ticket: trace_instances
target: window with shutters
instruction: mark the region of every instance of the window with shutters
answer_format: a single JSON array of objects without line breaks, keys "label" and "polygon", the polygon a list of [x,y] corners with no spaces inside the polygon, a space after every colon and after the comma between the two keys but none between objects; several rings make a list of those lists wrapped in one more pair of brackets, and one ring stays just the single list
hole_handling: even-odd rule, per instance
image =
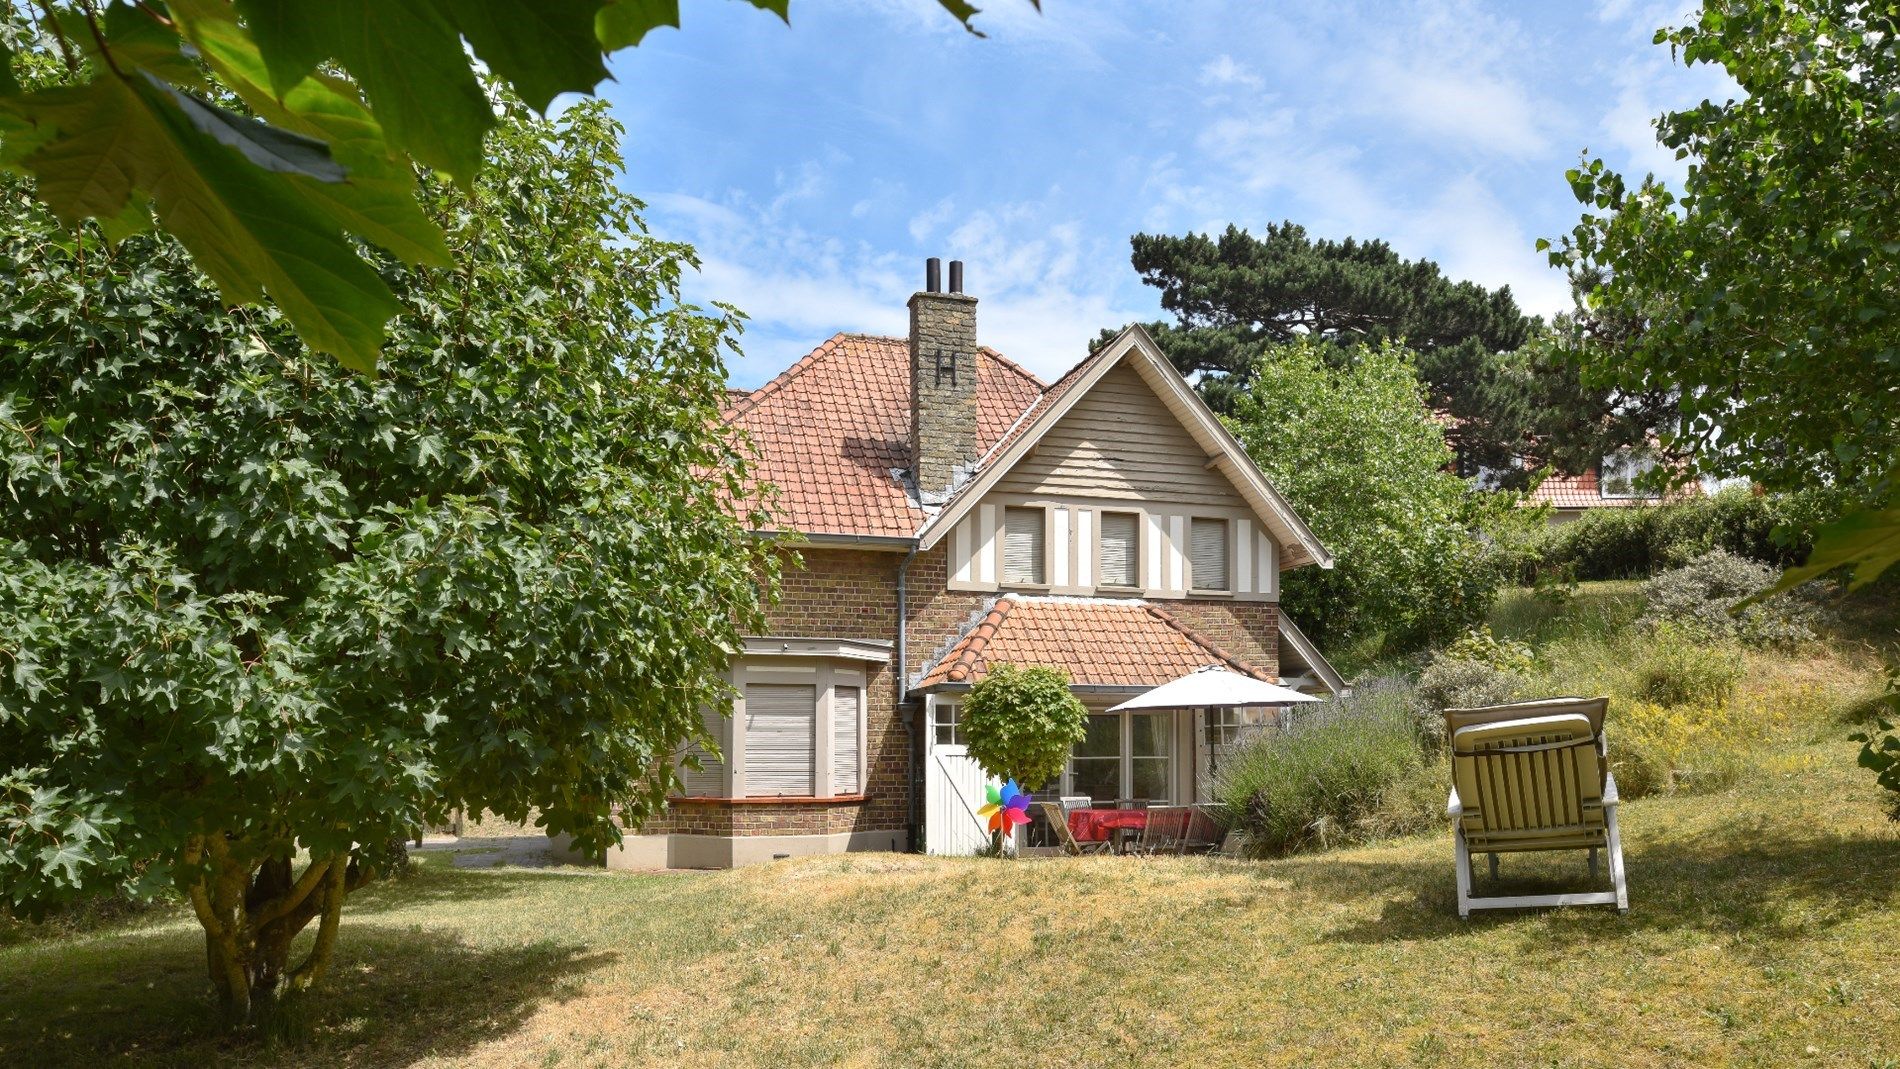
[{"label": "window with shutters", "polygon": [[853,795],[862,793],[861,763],[863,751],[860,722],[860,686],[833,686],[832,731],[832,794],[837,795]]},{"label": "window with shutters", "polygon": [[1004,555],[1002,575],[1005,584],[1045,585],[1046,509],[1030,507],[1009,507],[1004,510]]},{"label": "window with shutters", "polygon": [[[695,770],[688,764],[682,764],[682,788],[685,795],[695,797],[723,797],[727,795],[726,766],[722,756],[715,755],[696,742],[687,748],[688,757],[696,758],[700,768]],[[721,755],[729,751],[729,744],[725,740],[725,730],[728,719],[723,710],[708,706],[701,709],[702,724],[707,734],[717,742]]]},{"label": "window with shutters", "polygon": [[1099,552],[1099,586],[1139,587],[1139,536],[1140,518],[1138,514],[1122,512],[1103,512],[1100,517]]},{"label": "window with shutters", "polygon": [[744,741],[746,794],[751,797],[814,796],[815,790],[817,688],[810,684],[749,683],[746,688],[745,737]]},{"label": "window with shutters", "polygon": [[1228,575],[1228,541],[1229,521],[1224,519],[1194,518],[1191,522],[1189,555],[1191,568],[1190,587],[1197,590],[1222,591],[1230,589]]}]

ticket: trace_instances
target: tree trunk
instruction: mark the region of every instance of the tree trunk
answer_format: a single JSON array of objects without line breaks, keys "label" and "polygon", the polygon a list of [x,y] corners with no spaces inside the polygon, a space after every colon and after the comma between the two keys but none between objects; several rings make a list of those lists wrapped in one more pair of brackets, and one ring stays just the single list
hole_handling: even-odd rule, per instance
[{"label": "tree trunk", "polygon": [[[293,880],[292,857],[280,847],[268,852],[214,833],[193,841],[186,850],[187,865],[205,864],[208,869],[187,892],[205,934],[207,970],[226,1025],[235,1029],[265,1020],[286,991],[302,991],[321,979],[333,953],[344,897],[370,879],[371,869],[347,854],[312,859]],[[293,942],[310,921],[321,917],[316,943],[305,960],[292,968],[289,960]]]}]

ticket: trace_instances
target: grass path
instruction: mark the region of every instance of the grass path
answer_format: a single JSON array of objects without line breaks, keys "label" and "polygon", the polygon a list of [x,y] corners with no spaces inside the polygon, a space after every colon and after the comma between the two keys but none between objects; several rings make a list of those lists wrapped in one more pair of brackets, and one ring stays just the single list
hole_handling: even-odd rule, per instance
[{"label": "grass path", "polygon": [[[415,879],[354,897],[330,986],[305,1005],[297,1043],[261,1049],[210,1034],[196,931],[182,914],[164,914],[104,932],[0,948],[0,1065],[229,1064],[406,1066],[831,1065],[1199,1065],[1900,1066],[1900,839],[1835,729],[1823,740],[1779,750],[1760,780],[1719,795],[1636,800],[1624,810],[1634,912],[1625,919],[1601,908],[1455,919],[1448,843],[1439,835],[1277,862],[1097,858],[1011,863],[874,855],[800,861],[738,872],[575,879],[526,869],[458,870],[431,864]],[[1526,888],[1583,871],[1578,860],[1505,859],[1506,879]]]}]

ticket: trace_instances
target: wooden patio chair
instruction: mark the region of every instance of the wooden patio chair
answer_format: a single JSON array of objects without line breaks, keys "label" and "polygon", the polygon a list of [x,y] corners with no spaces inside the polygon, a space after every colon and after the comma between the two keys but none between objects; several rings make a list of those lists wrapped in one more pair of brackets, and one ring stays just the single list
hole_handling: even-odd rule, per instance
[{"label": "wooden patio chair", "polygon": [[1226,835],[1226,829],[1213,806],[1202,804],[1192,806],[1183,840],[1182,853],[1211,854],[1220,850]]},{"label": "wooden patio chair", "polygon": [[1109,841],[1083,843],[1076,839],[1068,822],[1066,812],[1059,804],[1044,801],[1036,803],[1055,836],[1060,847],[1066,853],[1073,856],[1106,853],[1110,845]]},{"label": "wooden patio chair", "polygon": [[1180,854],[1185,848],[1191,820],[1194,814],[1194,806],[1155,805],[1148,807],[1146,822],[1131,852],[1145,856]]},{"label": "wooden patio chair", "polygon": [[[1616,812],[1619,798],[1607,762],[1603,725],[1608,699],[1561,698],[1445,712],[1454,783],[1448,801],[1448,815],[1453,819],[1459,912],[1462,919],[1479,909],[1606,904],[1628,912],[1627,890]],[[1562,850],[1588,850],[1590,872],[1594,877],[1598,849],[1607,853],[1613,891],[1484,897],[1473,896],[1473,853],[1488,853],[1492,878],[1497,875],[1499,853]]]}]

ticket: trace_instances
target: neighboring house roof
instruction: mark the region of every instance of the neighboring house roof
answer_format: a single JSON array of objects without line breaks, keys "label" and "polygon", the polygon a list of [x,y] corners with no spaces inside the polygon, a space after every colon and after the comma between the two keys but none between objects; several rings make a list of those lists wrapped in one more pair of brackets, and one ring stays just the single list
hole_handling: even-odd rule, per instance
[{"label": "neighboring house roof", "polygon": [[1007,595],[996,598],[987,609],[924,674],[917,688],[980,682],[996,664],[1051,666],[1066,671],[1076,687],[1154,688],[1208,664],[1220,664],[1259,679],[1277,683],[1275,677],[1236,658],[1165,611],[1144,601]]},{"label": "neighboring house roof", "polygon": [[1700,486],[1693,483],[1663,496],[1602,496],[1598,472],[1593,470],[1582,474],[1567,474],[1551,472],[1526,496],[1525,505],[1548,504],[1559,510],[1638,507],[1700,495]]},{"label": "neighboring house roof", "polygon": [[1017,425],[981,458],[971,476],[918,534],[921,549],[932,548],[1108,371],[1125,362],[1130,363],[1205,453],[1208,465],[1224,474],[1284,547],[1281,567],[1289,569],[1315,563],[1325,568],[1332,568],[1333,558],[1196,393],[1169,364],[1147,331],[1135,324],[1071,369],[1045,391]]},{"label": "neighboring house roof", "polygon": [[[784,527],[810,533],[913,537],[928,518],[920,504],[894,473],[910,466],[910,355],[905,338],[840,333],[726,410],[726,419],[749,435],[760,451],[749,472],[754,483],[769,483],[778,488],[773,510]],[[978,434],[982,449],[989,449],[1043,393],[1043,384],[1032,374],[992,350],[978,348]]]}]

